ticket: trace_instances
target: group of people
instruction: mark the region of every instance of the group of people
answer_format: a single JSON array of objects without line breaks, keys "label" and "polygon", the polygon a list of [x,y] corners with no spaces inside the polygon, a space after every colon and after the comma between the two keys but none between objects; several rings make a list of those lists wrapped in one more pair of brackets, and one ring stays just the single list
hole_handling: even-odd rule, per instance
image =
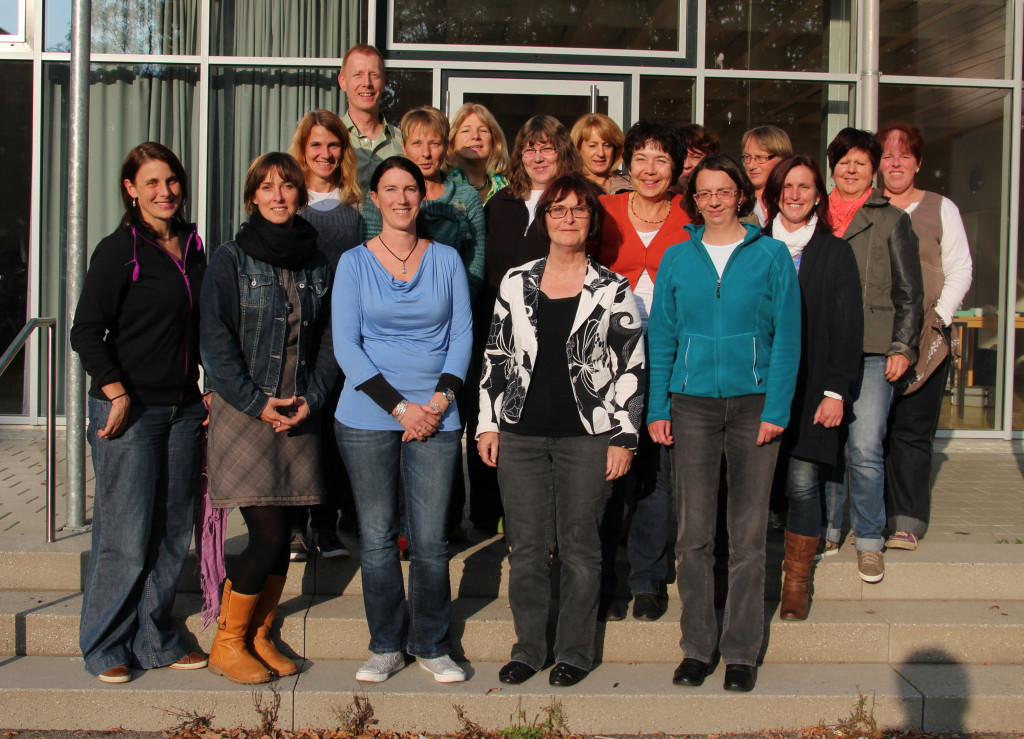
[{"label": "group of people", "polygon": [[[969,248],[955,205],[913,185],[924,154],[920,132],[902,123],[872,133],[847,127],[827,147],[832,192],[814,158],[795,152],[785,131],[765,125],[744,136],[741,163],[726,154],[707,128],[638,121],[624,134],[607,115],[584,115],[571,130],[549,115],[531,117],[509,144],[488,109],[469,102],[448,118],[429,105],[407,112],[395,128],[379,114],[385,67],[377,49],[360,44],[347,52],[338,81],[349,102],[344,116],[313,110],[300,121],[288,152],[266,153],[251,162],[243,187],[244,224],[210,256],[185,212],[189,179],[175,153],[152,141],[131,150],[121,170],[122,223],[94,251],[70,339],[90,377],[89,434],[96,476],[93,539],[79,634],[86,670],[108,684],[128,682],[134,668],[203,668],[239,683],[259,683],[299,671],[270,633],[287,576],[293,532],[310,521],[322,555],[339,555],[338,510],[350,499],[358,523],[363,597],[372,653],[355,677],[381,683],[414,659],[440,683],[467,679],[451,655],[448,538],[468,502],[474,526],[506,535],[510,568],[509,599],[517,638],[498,679],[521,684],[547,665],[552,560],[562,562],[550,685],[574,686],[592,670],[597,618],[614,619],[614,562],[627,500],[632,513],[627,542],[634,618],[653,621],[662,615],[673,519],[684,658],[672,678],[677,685],[700,686],[720,654],[728,690],[751,691],[763,636],[766,531],[773,480],[784,479],[788,502],[781,618],[807,618],[814,558],[839,549],[848,499],[860,576],[867,583],[883,579],[883,547],[914,548],[928,526],[929,480],[913,472],[928,464],[951,354],[950,323],[972,279]],[[176,585],[189,546],[208,424],[208,496],[213,508],[239,508],[249,533],[245,551],[228,563],[211,654],[188,650],[169,621]],[[714,609],[715,540],[723,486],[730,587],[720,635]],[[411,558],[406,591],[398,540]],[[463,483],[463,430],[468,448],[469,487]]]}]

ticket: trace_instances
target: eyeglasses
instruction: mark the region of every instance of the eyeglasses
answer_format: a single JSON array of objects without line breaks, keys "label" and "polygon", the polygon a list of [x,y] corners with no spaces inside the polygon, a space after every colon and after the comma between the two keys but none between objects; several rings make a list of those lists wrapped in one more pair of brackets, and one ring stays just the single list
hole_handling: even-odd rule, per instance
[{"label": "eyeglasses", "polygon": [[759,165],[763,165],[775,158],[778,156],[773,154],[767,155],[749,155],[745,154],[741,156],[742,163],[747,164],[752,160]]},{"label": "eyeglasses", "polygon": [[709,201],[713,195],[722,202],[728,202],[735,199],[739,191],[736,189],[721,189],[714,191],[701,191],[694,193],[694,200],[701,203]]},{"label": "eyeglasses", "polygon": [[591,209],[587,206],[580,205],[569,207],[562,205],[555,205],[549,207],[546,212],[554,219],[563,219],[570,210],[574,219],[588,219],[591,214]]},{"label": "eyeglasses", "polygon": [[524,159],[529,158],[547,158],[552,156],[556,153],[556,149],[551,146],[544,146],[539,148],[524,148],[522,151],[522,156]]}]

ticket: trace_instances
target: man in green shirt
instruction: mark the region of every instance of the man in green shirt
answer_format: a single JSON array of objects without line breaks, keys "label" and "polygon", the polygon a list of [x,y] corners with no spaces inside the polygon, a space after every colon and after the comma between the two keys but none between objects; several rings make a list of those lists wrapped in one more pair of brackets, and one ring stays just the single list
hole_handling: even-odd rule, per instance
[{"label": "man in green shirt", "polygon": [[358,179],[364,193],[368,191],[372,173],[382,160],[395,155],[403,155],[400,131],[386,122],[380,112],[380,98],[386,83],[386,77],[383,59],[378,49],[368,44],[357,44],[346,52],[338,79],[340,88],[346,95],[348,103],[347,111],[341,116],[349,132],[351,142],[358,156]]}]

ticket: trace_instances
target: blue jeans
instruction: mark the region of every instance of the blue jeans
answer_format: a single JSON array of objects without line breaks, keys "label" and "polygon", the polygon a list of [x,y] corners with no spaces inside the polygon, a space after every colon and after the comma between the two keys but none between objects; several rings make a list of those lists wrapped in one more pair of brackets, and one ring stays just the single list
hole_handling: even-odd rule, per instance
[{"label": "blue jeans", "polygon": [[125,432],[116,439],[99,439],[96,433],[105,426],[112,403],[90,397],[88,435],[96,479],[92,531],[92,545],[84,592],[79,640],[87,671],[95,676],[122,663],[147,669],[171,664],[189,653],[169,621],[177,584],[190,543],[194,519],[194,500],[200,472],[202,423],[207,413],[201,401],[184,406],[132,406]]},{"label": "blue jeans", "polygon": [[786,494],[789,502],[786,527],[787,531],[801,536],[820,537],[822,532],[822,507],[820,463],[789,457],[786,484]]},{"label": "blue jeans", "polygon": [[827,539],[836,542],[840,541],[844,507],[849,497],[856,550],[861,551],[881,551],[884,545],[882,534],[886,521],[884,494],[884,474],[883,443],[885,438],[889,411],[893,398],[893,387],[885,377],[886,356],[873,354],[864,356],[859,387],[855,392],[848,429],[848,437],[845,449],[845,466],[835,470],[826,486]]},{"label": "blue jeans", "polygon": [[[439,431],[425,441],[401,442],[402,432],[357,429],[335,422],[337,444],[349,473],[359,521],[363,599],[370,635],[369,651],[379,654],[401,651],[424,658],[435,658],[450,653],[449,628],[451,601],[446,523],[455,459],[461,440],[461,431]],[[409,549],[411,553],[408,603],[406,599],[398,547],[400,494],[403,498]]]}]

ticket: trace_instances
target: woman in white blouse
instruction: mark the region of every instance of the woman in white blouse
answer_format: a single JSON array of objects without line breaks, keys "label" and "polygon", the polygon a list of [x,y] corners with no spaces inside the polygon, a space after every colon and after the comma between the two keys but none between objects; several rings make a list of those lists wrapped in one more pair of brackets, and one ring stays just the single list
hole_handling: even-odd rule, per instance
[{"label": "woman in white blouse", "polygon": [[914,231],[918,237],[924,286],[924,317],[917,365],[904,376],[902,393],[895,399],[890,416],[886,462],[886,504],[891,533],[885,544],[889,548],[913,550],[927,531],[931,500],[930,477],[920,472],[930,468],[933,442],[939,419],[941,402],[948,375],[952,319],[972,282],[972,261],[966,233],[956,205],[944,196],[917,188],[914,180],[922,164],[924,143],[918,128],[904,123],[893,123],[882,128],[876,136],[884,148],[879,169],[880,183],[891,204],[904,210],[911,216]]}]

